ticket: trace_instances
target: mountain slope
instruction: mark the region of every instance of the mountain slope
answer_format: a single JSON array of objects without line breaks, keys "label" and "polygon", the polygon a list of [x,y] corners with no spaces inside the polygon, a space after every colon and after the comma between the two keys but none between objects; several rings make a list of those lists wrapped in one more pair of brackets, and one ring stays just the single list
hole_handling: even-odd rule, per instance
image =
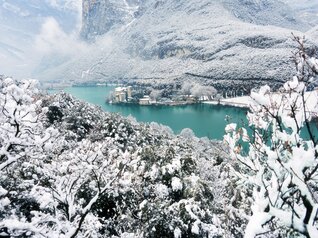
[{"label": "mountain slope", "polygon": [[310,39],[318,39],[318,25],[315,27],[314,27],[308,31],[307,30],[306,34]]},{"label": "mountain slope", "polygon": [[[269,1],[235,0],[237,1],[217,0],[163,1],[148,0],[139,5],[139,14],[132,21],[119,27],[110,28],[104,36],[110,38],[112,43],[108,45],[97,43],[88,54],[82,55],[70,62],[56,69],[44,73],[47,79],[52,77],[87,80],[142,79],[146,81],[157,79],[160,83],[175,79],[182,80],[190,78],[203,81],[214,85],[219,88],[238,87],[232,82],[235,82],[243,88],[260,83],[274,81],[283,81],[293,74],[293,66],[290,60],[290,53],[293,47],[290,33],[303,34],[294,29],[309,29],[308,25],[297,20],[281,2]],[[237,16],[236,12],[249,12],[243,22],[242,16]],[[258,8],[258,12],[252,14],[254,10]],[[268,13],[273,13],[270,19]],[[293,26],[293,31],[287,28]],[[281,27],[273,26],[275,24]]]},{"label": "mountain slope", "polygon": [[314,26],[318,25],[318,3],[317,1],[307,0],[282,0],[291,6],[291,8],[295,10],[297,16],[307,22],[311,25]]},{"label": "mountain slope", "polygon": [[223,0],[226,7],[228,9],[238,18],[246,22],[253,23],[259,25],[270,25],[292,29],[296,30],[300,30],[307,29],[310,27],[308,24],[301,21],[300,20],[292,9],[292,8],[285,4],[281,1],[265,0]]}]

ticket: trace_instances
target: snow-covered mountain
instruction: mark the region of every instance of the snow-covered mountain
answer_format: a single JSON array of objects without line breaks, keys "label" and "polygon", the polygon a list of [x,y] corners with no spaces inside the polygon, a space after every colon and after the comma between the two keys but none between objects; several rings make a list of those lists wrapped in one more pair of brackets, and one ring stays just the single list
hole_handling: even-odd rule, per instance
[{"label": "snow-covered mountain", "polygon": [[283,81],[294,75],[294,67],[290,59],[294,44],[291,38],[291,32],[302,36],[311,26],[297,18],[292,9],[280,1],[268,0],[261,1],[251,0],[197,0],[181,1],[171,0],[159,1],[151,0],[127,2],[123,0],[114,2],[113,1],[83,1],[83,19],[82,36],[90,39],[95,37],[96,41],[94,46],[65,64],[42,72],[42,77],[48,79],[71,79],[79,81],[96,80],[104,81],[118,79],[154,81],[164,82],[174,80],[184,80],[190,78],[214,84],[217,88],[237,87],[234,82],[245,88],[266,82]]},{"label": "snow-covered mountain", "polygon": [[[167,7],[169,7],[168,12],[182,8],[182,5],[188,5],[177,0],[177,5],[171,4],[167,1],[141,0],[132,0],[128,1],[124,0],[101,0],[97,1],[87,0],[83,0],[83,28],[82,33],[84,37],[91,38],[97,35],[103,35],[111,29],[129,24],[133,20],[142,15],[154,6],[156,8],[163,4]],[[296,19],[296,16],[290,7],[280,1],[266,0],[214,0],[210,1],[195,1],[190,4],[199,4],[199,6],[192,6],[193,9],[199,10],[200,6],[203,10],[209,5],[213,5],[221,3],[226,9],[228,11],[237,18],[243,21],[260,25],[273,25],[293,29],[303,29],[304,26],[308,28],[308,26]],[[203,5],[199,3],[204,3]]]}]

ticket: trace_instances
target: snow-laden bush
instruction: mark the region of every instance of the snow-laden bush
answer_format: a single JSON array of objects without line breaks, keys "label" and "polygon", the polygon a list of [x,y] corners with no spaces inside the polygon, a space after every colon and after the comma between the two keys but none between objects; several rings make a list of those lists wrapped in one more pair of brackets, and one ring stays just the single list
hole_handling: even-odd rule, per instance
[{"label": "snow-laden bush", "polygon": [[[246,198],[252,195],[251,214],[245,233],[245,237],[252,237],[263,235],[318,237],[318,192],[317,180],[318,176],[318,142],[316,126],[313,121],[318,115],[318,98],[317,91],[306,92],[307,87],[317,78],[318,59],[308,55],[309,51],[305,49],[303,39],[294,37],[300,46],[295,54],[295,61],[297,69],[297,74],[292,80],[285,83],[280,93],[273,93],[268,86],[262,87],[259,91],[251,94],[252,101],[250,107],[250,111],[247,116],[252,133],[244,128],[240,128],[235,124],[231,124],[226,127],[227,133],[224,137],[230,148],[231,156],[237,166],[232,168],[236,176],[240,195]],[[248,152],[245,151],[248,143]],[[250,203],[246,199],[247,206]]]},{"label": "snow-laden bush", "polygon": [[30,194],[30,192],[34,185],[39,182],[41,173],[37,166],[45,156],[51,149],[57,135],[56,131],[51,128],[45,128],[42,123],[47,109],[41,107],[38,92],[35,86],[36,82],[31,80],[19,82],[10,78],[1,78],[0,81],[0,233],[4,234],[8,233],[14,236],[31,235],[33,228],[26,223],[31,221],[33,216],[32,211],[36,211],[40,209],[38,204]]}]

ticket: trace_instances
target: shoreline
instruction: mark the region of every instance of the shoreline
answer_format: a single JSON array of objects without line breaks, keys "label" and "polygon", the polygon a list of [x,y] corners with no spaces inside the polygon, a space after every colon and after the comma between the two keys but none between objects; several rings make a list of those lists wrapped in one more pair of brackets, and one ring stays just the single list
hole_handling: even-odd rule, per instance
[{"label": "shoreline", "polygon": [[181,102],[177,102],[171,101],[173,102],[160,102],[152,103],[152,102],[148,104],[142,104],[135,102],[115,102],[109,103],[111,102],[106,102],[107,104],[122,105],[130,105],[147,106],[182,106],[198,104],[203,103],[201,102],[185,102],[187,101]]},{"label": "shoreline", "polygon": [[243,108],[249,108],[250,103],[252,99],[251,98],[250,96],[243,96],[239,97],[229,98],[224,99],[209,101],[205,101],[201,103],[213,105],[218,105],[229,106]]}]

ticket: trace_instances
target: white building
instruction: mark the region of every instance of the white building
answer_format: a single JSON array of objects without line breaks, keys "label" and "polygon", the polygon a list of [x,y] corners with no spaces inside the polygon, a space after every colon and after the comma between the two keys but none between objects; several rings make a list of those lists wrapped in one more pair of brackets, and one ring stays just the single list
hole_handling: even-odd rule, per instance
[{"label": "white building", "polygon": [[126,102],[131,100],[132,96],[132,87],[130,86],[126,87],[119,87],[115,88],[114,99],[115,102]]},{"label": "white building", "polygon": [[150,103],[150,97],[148,96],[144,96],[143,98],[139,99],[139,104],[142,105],[149,105]]}]

